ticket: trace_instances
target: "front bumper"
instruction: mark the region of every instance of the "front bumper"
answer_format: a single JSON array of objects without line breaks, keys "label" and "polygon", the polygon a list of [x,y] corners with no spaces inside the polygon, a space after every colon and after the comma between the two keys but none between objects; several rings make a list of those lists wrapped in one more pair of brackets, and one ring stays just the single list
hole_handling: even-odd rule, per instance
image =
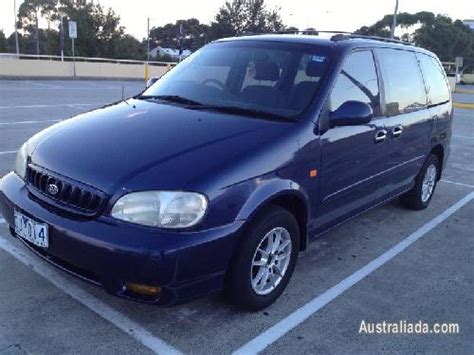
[{"label": "front bumper", "polygon": [[124,287],[127,282],[162,287],[160,297],[152,301],[161,304],[171,304],[199,297],[222,289],[226,270],[238,240],[243,221],[237,221],[230,224],[202,231],[166,231],[119,221],[105,215],[94,219],[75,219],[70,216],[64,216],[31,198],[24,183],[17,175],[11,173],[0,179],[0,210],[11,229],[14,225],[14,210],[16,209],[36,220],[48,224],[50,245],[47,250],[36,249],[41,255],[65,269],[102,285],[107,291],[117,295],[142,299],[126,292]]}]

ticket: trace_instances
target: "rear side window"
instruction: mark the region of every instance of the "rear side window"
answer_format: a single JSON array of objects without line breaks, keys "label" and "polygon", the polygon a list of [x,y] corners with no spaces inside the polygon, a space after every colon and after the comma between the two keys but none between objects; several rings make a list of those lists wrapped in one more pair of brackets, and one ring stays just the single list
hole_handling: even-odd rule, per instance
[{"label": "rear side window", "polygon": [[426,107],[427,99],[422,76],[414,53],[408,51],[392,49],[378,49],[377,54],[381,68],[385,93],[386,115],[390,116],[405,113],[413,112]]},{"label": "rear side window", "polygon": [[427,90],[429,103],[431,105],[435,105],[447,102],[450,98],[449,89],[445,77],[444,71],[437,61],[431,57],[427,55],[421,54],[417,54],[422,70]]},{"label": "rear side window", "polygon": [[373,108],[374,116],[378,116],[380,111],[380,105],[378,81],[372,53],[371,51],[358,51],[351,54],[345,62],[339,74],[334,87],[329,98],[329,110],[333,112],[339,108],[344,103],[351,100],[363,102],[368,104]]}]

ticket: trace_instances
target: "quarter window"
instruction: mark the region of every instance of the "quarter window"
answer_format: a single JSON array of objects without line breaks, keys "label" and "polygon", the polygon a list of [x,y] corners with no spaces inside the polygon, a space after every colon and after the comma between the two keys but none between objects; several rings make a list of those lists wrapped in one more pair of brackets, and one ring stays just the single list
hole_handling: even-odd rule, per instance
[{"label": "quarter window", "polygon": [[348,57],[339,74],[334,87],[329,98],[329,110],[333,112],[338,109],[341,105],[347,101],[360,101],[368,104],[373,108],[374,116],[378,116],[380,111],[380,100],[378,82],[373,56],[371,51],[358,51],[353,53]]},{"label": "quarter window", "polygon": [[429,102],[431,105],[435,105],[443,103],[449,101],[450,97],[449,90],[446,80],[444,71],[440,65],[431,57],[427,55],[421,54],[417,54],[422,70],[427,90]]},{"label": "quarter window", "polygon": [[377,53],[381,67],[385,92],[386,114],[389,116],[416,111],[425,107],[427,102],[426,94],[420,70],[414,53],[405,50],[389,49],[379,49]]}]

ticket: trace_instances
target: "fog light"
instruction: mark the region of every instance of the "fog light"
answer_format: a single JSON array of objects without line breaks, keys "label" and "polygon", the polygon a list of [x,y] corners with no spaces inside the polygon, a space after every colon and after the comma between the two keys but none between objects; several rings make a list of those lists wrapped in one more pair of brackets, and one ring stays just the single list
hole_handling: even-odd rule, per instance
[{"label": "fog light", "polygon": [[156,286],[152,286],[139,284],[131,283],[126,283],[126,289],[130,291],[139,294],[150,296],[157,296],[161,293],[161,288]]}]

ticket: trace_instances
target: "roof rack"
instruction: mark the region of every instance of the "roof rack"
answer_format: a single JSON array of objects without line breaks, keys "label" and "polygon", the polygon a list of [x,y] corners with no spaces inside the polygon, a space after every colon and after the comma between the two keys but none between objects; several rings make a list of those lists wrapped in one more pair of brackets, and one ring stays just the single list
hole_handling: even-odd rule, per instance
[{"label": "roof rack", "polygon": [[[353,39],[366,39],[373,40],[390,43],[396,43],[406,45],[412,45],[411,43],[397,39],[388,38],[384,37],[358,34],[351,32],[342,31],[322,30],[308,29],[306,30],[290,30],[280,31],[276,32],[276,34],[307,34],[316,36],[320,34],[334,34],[329,38],[333,41],[339,41]],[[238,36],[246,36],[266,34],[275,34],[275,33],[261,33],[243,32]]]},{"label": "roof rack", "polygon": [[318,35],[321,33],[343,34],[352,34],[351,32],[339,31],[330,31],[322,30],[309,29],[305,30],[290,30],[280,31],[276,33],[279,34],[305,34]]},{"label": "roof rack", "polygon": [[331,37],[331,40],[336,41],[338,41],[350,39],[369,39],[374,40],[391,43],[396,43],[406,45],[412,45],[411,43],[404,41],[396,39],[389,38],[377,36],[364,35],[351,33],[338,33]]},{"label": "roof rack", "polygon": [[309,30],[297,30],[281,31],[277,34],[305,34],[318,35],[321,33],[330,34],[334,34],[330,39],[334,41],[338,41],[350,39],[368,39],[380,41],[385,42],[402,44],[407,45],[411,45],[410,43],[402,40],[383,37],[378,36],[364,35],[351,32],[343,31],[319,30],[307,29]]}]

